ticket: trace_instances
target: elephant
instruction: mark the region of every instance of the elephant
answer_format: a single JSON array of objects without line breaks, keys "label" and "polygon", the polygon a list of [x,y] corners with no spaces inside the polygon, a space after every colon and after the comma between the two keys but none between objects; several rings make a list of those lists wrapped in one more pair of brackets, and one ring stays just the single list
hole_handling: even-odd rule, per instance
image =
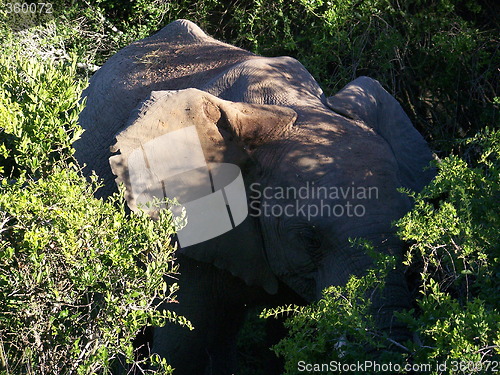
[{"label": "elephant", "polygon": [[[105,197],[116,191],[119,183],[125,185],[125,198],[131,210],[143,209],[148,199],[169,197],[170,188],[181,196],[185,190],[178,175],[187,173],[188,186],[195,186],[213,166],[234,166],[234,173],[206,194],[225,191],[222,207],[234,209],[231,229],[183,245],[181,240],[175,255],[180,268],[178,300],[174,310],[189,319],[196,328],[192,331],[173,325],[154,328],[151,351],[167,359],[179,374],[233,374],[236,366],[236,339],[249,306],[309,303],[321,298],[323,289],[331,285],[344,285],[351,275],[363,275],[374,261],[364,248],[352,244],[352,239],[361,238],[370,241],[377,252],[393,255],[399,262],[387,275],[385,288],[372,294],[372,308],[378,327],[396,341],[408,338],[408,329],[393,316],[394,312],[409,307],[410,297],[401,260],[405,246],[397,237],[392,223],[411,209],[412,202],[399,188],[420,191],[433,177],[434,171],[427,167],[432,159],[431,151],[398,102],[377,80],[362,76],[355,79],[333,96],[327,97],[313,77],[299,61],[290,57],[263,57],[214,39],[189,20],[176,20],[151,36],[131,44],[112,56],[92,77],[82,96],[87,101],[79,120],[84,132],[75,145],[75,156],[88,175],[93,171],[104,181],[96,196]],[[202,217],[202,223],[214,227],[224,220],[207,209],[199,208],[187,214],[187,224]],[[245,193],[229,203],[230,181],[237,181],[235,190]],[[170,170],[168,175],[161,175],[162,166]]]}]

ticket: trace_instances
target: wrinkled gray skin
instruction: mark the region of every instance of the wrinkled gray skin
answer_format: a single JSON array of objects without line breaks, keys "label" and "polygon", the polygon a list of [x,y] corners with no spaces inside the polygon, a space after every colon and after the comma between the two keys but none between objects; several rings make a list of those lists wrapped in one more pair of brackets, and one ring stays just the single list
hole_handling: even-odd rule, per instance
[{"label": "wrinkled gray skin", "polygon": [[[263,187],[301,187],[307,183],[327,187],[377,187],[378,198],[348,197],[325,203],[364,205],[365,215],[321,216],[308,217],[301,213],[278,217],[250,216],[235,229],[212,240],[179,250],[180,276],[179,305],[169,306],[192,321],[196,328],[193,332],[173,326],[155,329],[153,351],[167,358],[177,369],[176,374],[230,374],[234,370],[235,340],[247,306],[262,303],[284,303],[317,300],[326,286],[344,284],[350,275],[361,275],[373,262],[363,249],[350,247],[349,238],[364,238],[372,241],[378,251],[401,257],[403,244],[395,237],[391,222],[405,214],[411,208],[409,199],[396,191],[400,186],[419,191],[432,177],[432,172],[423,170],[432,157],[428,147],[394,98],[376,81],[366,77],[357,78],[332,98],[325,97],[315,80],[297,60],[287,57],[265,58],[215,40],[189,21],[181,20],[170,24],[153,36],[132,44],[116,54],[92,77],[90,85],[85,91],[87,105],[80,118],[85,133],[75,145],[77,159],[104,179],[105,186],[98,194],[105,196],[116,190],[115,178],[130,190],[127,167],[127,156],[130,151],[159,135],[183,126],[196,125],[207,161],[238,164],[242,170],[249,196],[264,206],[295,204],[295,200],[260,197],[248,187],[257,181]],[[386,287],[382,293],[375,291],[372,296],[377,323],[397,341],[407,338],[407,332],[393,317],[393,311],[409,306],[409,296],[403,273],[399,267],[389,274]],[[321,205],[318,199],[300,199],[302,205]],[[135,208],[133,198],[128,194],[129,206]],[[162,93],[152,91],[181,90]]]}]

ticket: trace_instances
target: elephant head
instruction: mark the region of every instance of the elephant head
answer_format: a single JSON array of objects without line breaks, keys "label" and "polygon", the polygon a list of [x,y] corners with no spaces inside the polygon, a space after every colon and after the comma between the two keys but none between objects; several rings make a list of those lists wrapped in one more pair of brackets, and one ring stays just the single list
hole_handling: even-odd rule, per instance
[{"label": "elephant head", "polygon": [[[326,286],[344,284],[350,275],[361,275],[372,264],[372,258],[361,248],[353,247],[349,239],[362,238],[370,240],[378,251],[402,257],[403,247],[390,224],[410,210],[411,201],[397,189],[403,187],[419,191],[432,177],[432,171],[423,169],[431,159],[430,150],[395,99],[375,80],[365,77],[354,80],[333,97],[325,97],[316,81],[298,61],[289,57],[264,58],[214,40],[189,21],[176,21],[152,37],[131,45],[116,55],[95,74],[86,93],[88,104],[81,117],[82,126],[88,130],[76,146],[78,159],[98,171],[107,186],[113,185],[113,178],[126,186],[126,198],[132,210],[153,197],[182,197],[188,189],[199,189],[207,184],[213,188],[199,195],[215,193],[213,165],[230,164],[240,169],[248,201],[243,202],[247,213],[229,230],[213,238],[178,249],[184,255],[228,271],[248,284],[261,287],[271,294],[278,292],[280,280],[309,302],[318,299]],[[393,318],[393,311],[409,306],[409,297],[401,266],[389,272],[384,292],[373,295],[375,313],[380,326],[397,338],[405,335]],[[195,212],[211,221],[210,205]],[[186,171],[186,164],[191,171],[185,179],[175,177]],[[226,188],[223,204],[231,206]],[[195,141],[186,140],[187,134],[196,134]],[[198,164],[184,161],[201,158],[203,162]],[[162,166],[170,171],[166,176],[160,171]],[[105,150],[112,145],[113,156]]]},{"label": "elephant head", "polygon": [[[165,135],[195,126],[206,163],[228,163],[239,166],[243,170],[251,214],[232,230],[211,241],[182,248],[181,252],[198,260],[214,264],[245,280],[250,285],[259,285],[271,294],[277,291],[277,279],[281,280],[306,299],[312,301],[320,296],[322,289],[330,285],[343,285],[351,274],[360,274],[369,267],[372,260],[363,250],[351,246],[349,238],[364,238],[369,240],[382,252],[398,256],[402,255],[402,245],[394,235],[391,223],[410,208],[410,201],[396,190],[400,186],[419,190],[425,180],[423,168],[430,158],[426,146],[397,103],[377,82],[367,78],[360,78],[322,105],[319,97],[315,107],[295,109],[283,106],[226,101],[198,89],[154,92],[133,116],[125,130],[118,135],[114,149],[121,153],[111,157],[110,162],[118,183],[125,183],[129,207],[136,208],[129,168],[132,151],[148,149],[148,143]],[[379,296],[376,306],[381,324],[395,330],[392,320],[392,310],[408,306],[408,294],[401,269],[395,269],[390,273],[384,296]],[[181,157],[194,158],[194,148],[187,153],[176,148],[187,145],[181,144],[163,144],[146,152],[149,163],[156,157],[164,169],[168,169],[161,147],[171,148],[171,161]],[[144,165],[143,175],[132,177],[141,182],[151,183],[159,173],[147,173],[149,166]],[[203,173],[198,173],[189,182],[190,186],[203,187]],[[165,188],[165,195],[174,198],[183,194],[172,195]],[[164,198],[162,190],[155,197]]]}]

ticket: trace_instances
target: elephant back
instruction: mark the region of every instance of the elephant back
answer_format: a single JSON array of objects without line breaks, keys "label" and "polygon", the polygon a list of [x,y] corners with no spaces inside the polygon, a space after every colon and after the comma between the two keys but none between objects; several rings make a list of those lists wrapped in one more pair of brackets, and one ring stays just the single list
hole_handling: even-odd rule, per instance
[{"label": "elephant back", "polygon": [[251,53],[230,45],[218,41],[208,36],[195,24],[186,20],[178,20],[168,25],[154,35],[131,44],[112,56],[91,78],[89,84],[82,94],[82,100],[86,100],[86,105],[79,118],[80,125],[85,130],[81,137],[74,145],[76,151],[75,156],[81,165],[85,165],[84,172],[87,176],[93,171],[104,180],[104,187],[97,192],[97,196],[107,196],[116,190],[108,160],[111,155],[109,148],[114,142],[115,136],[124,128],[131,113],[154,91],[199,88],[232,65],[256,56]]}]

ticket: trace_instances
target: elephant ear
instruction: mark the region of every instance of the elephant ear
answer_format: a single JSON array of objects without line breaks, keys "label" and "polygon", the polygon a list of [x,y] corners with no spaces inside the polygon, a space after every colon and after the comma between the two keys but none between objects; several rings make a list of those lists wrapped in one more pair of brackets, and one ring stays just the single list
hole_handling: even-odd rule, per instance
[{"label": "elephant ear", "polygon": [[413,126],[410,120],[396,99],[385,90],[378,81],[367,77],[360,77],[347,85],[334,96],[327,98],[326,103],[333,111],[351,119],[359,121],[370,127],[387,141],[391,148],[398,164],[400,181],[402,186],[418,192],[433,178],[435,173],[433,169],[429,168],[429,163],[432,159],[432,154],[426,142],[420,134]]},{"label": "elephant ear", "polygon": [[155,198],[176,198],[187,211],[187,226],[178,232],[180,253],[200,261],[211,263],[242,279],[249,285],[261,286],[270,293],[276,293],[278,284],[267,262],[260,231],[256,220],[248,215],[248,202],[244,187],[253,181],[247,181],[240,168],[249,158],[253,150],[278,136],[294,123],[297,115],[292,109],[278,106],[238,103],[222,100],[198,89],[187,89],[176,91],[155,91],[132,114],[125,129],[116,136],[116,143],[110,150],[119,153],[110,157],[109,161],[117,183],[125,185],[125,197],[130,208],[136,211]]}]

